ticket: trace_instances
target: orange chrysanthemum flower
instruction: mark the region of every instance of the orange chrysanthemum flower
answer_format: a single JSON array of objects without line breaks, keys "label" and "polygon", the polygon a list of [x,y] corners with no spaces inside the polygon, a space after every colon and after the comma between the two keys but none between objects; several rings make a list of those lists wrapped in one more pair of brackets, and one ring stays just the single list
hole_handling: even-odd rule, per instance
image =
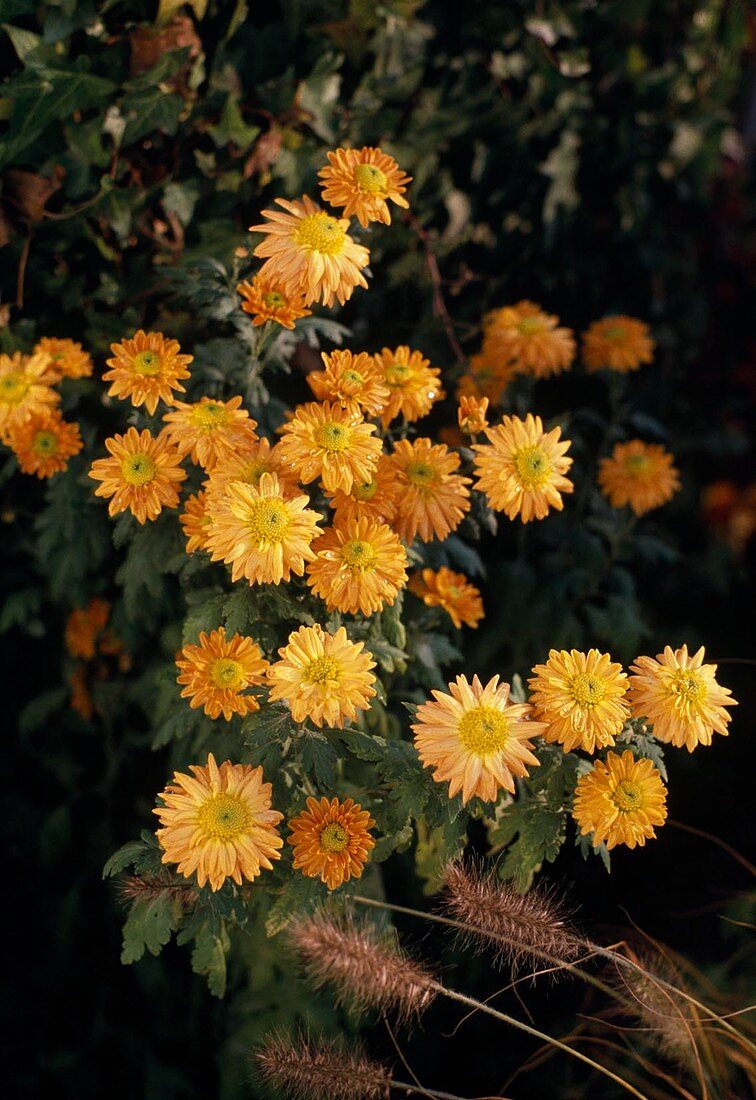
[{"label": "orange chrysanthemum flower", "polygon": [[327,609],[353,614],[359,611],[364,615],[370,615],[393,603],[399,591],[407,581],[407,554],[397,535],[385,524],[363,517],[326,530],[324,534],[313,546],[317,558],[307,566],[308,583],[315,594],[325,601]]},{"label": "orange chrysanthemum flower", "polygon": [[331,307],[337,299],[342,306],[350,298],[356,286],[367,288],[367,282],[361,270],[369,264],[369,250],[358,244],[348,235],[349,221],[332,217],[304,195],[301,200],[292,202],[280,198],[275,200],[282,210],[269,209],[262,212],[267,221],[250,227],[250,231],[265,234],[267,238],[255,248],[254,255],[266,259],[259,276],[277,281],[287,295],[303,294],[305,307],[317,301]]},{"label": "orange chrysanthemum flower", "polygon": [[263,474],[257,486],[236,481],[228,483],[221,492],[208,494],[206,509],[209,520],[207,547],[215,561],[221,560],[232,566],[232,581],[244,577],[252,584],[276,584],[290,580],[292,574],[303,575],[306,563],[315,557],[311,544],[322,531],[318,524],[321,515],[307,508],[310,499],[304,495],[292,496],[291,491],[282,485],[276,475]]},{"label": "orange chrysanthemum flower", "polygon": [[302,723],[309,718],[319,727],[325,726],[342,728],[345,720],[354,720],[358,711],[368,709],[375,694],[372,655],[364,649],[363,642],[351,642],[343,626],[331,635],[318,624],[312,627],[303,626],[290,634],[288,644],[279,650],[280,660],[269,667],[270,701],[286,701],[295,722]]},{"label": "orange chrysanthemum flower", "polygon": [[66,648],[71,656],[85,660],[92,660],[97,652],[99,642],[107,625],[111,608],[110,602],[94,596],[86,607],[74,609],[69,615],[65,627],[64,637]]},{"label": "orange chrysanthemum flower", "polygon": [[130,400],[135,407],[144,405],[150,414],[154,414],[160,400],[171,406],[176,404],[174,392],[185,393],[185,387],[180,383],[191,375],[186,366],[193,361],[193,356],[180,353],[180,345],[176,340],[168,339],[158,332],[147,333],[140,329],[135,333],[134,337],[111,345],[112,358],[107,360],[109,371],[103,374],[103,381],[110,382],[109,396]]},{"label": "orange chrysanthemum flower", "polygon": [[374,358],[383,379],[390,392],[389,398],[381,417],[383,429],[387,428],[390,422],[400,414],[409,422],[414,422],[427,414],[434,403],[445,396],[440,384],[440,369],[430,366],[430,362],[418,351],[411,351],[408,346],[402,345],[393,350],[384,347]]},{"label": "orange chrysanthemum flower", "polygon": [[476,675],[470,685],[465,676],[458,676],[455,683],[448,684],[451,695],[433,689],[433,701],[422,704],[417,711],[417,722],[412,725],[416,745],[422,764],[433,769],[436,782],[449,782],[449,798],[461,791],[464,804],[476,796],[487,802],[494,802],[500,789],[515,792],[515,777],[527,776],[529,766],[538,766],[539,762],[532,752],[531,739],[541,732],[543,724],[528,720],[531,709],[527,704],[509,703],[509,684],[501,683],[496,675],[484,687]]},{"label": "orange chrysanthemum flower", "polygon": [[377,416],[383,411],[390,396],[390,392],[373,357],[364,352],[355,354],[348,350],[335,350],[331,354],[321,353],[325,370],[308,373],[307,380],[316,398],[320,401],[331,401],[362,412],[364,416]]},{"label": "orange chrysanthemum flower", "polygon": [[209,532],[210,520],[206,513],[207,503],[207,491],[202,489],[199,493],[190,495],[185,501],[184,510],[179,517],[183,532],[186,538],[186,553],[191,554],[199,550],[207,550],[207,537]]},{"label": "orange chrysanthemum flower", "polygon": [[283,842],[276,829],[284,815],[271,808],[272,785],[264,781],[262,768],[225,762],[218,766],[213,755],[209,753],[206,766],[190,765],[191,775],[175,771],[172,781],[159,796],[163,803],[153,810],[163,827],[157,830],[157,838],[163,850],[162,863],[177,864],[179,873],[188,878],[196,874],[199,887],[210,885],[211,890],[218,891],[229,877],[240,886],[244,880],[253,881],[263,869],[272,870],[272,861],[279,859]]},{"label": "orange chrysanthemum flower", "polygon": [[259,703],[253,695],[244,694],[250,687],[263,684],[269,662],[263,658],[260,648],[251,638],[236,634],[226,640],[225,628],[221,627],[208,633],[199,633],[199,645],[185,645],[176,659],[178,684],[184,685],[180,697],[188,699],[192,709],[201,707],[210,718],[217,719],[221,713],[227,722],[235,714],[243,716],[259,709]]},{"label": "orange chrysanthemum flower", "polygon": [[717,665],[704,663],[705,650],[703,646],[692,656],[685,645],[674,651],[669,645],[655,658],[640,656],[632,666],[629,681],[629,702],[634,715],[645,719],[653,725],[653,735],[657,740],[693,751],[697,745],[711,745],[714,732],[727,736],[731,717],[726,708],[738,705],[729,690],[716,682]]},{"label": "orange chrysanthemum flower", "polygon": [[666,790],[658,771],[649,759],[635,759],[631,751],[626,750],[621,756],[612,752],[608,753],[605,761],[597,760],[590,772],[580,778],[576,786],[573,815],[582,836],[591,834],[594,848],[604,841],[608,850],[624,843],[630,849],[645,845],[646,840],[655,837],[655,828],[666,821]]},{"label": "orange chrysanthemum flower", "polygon": [[48,355],[50,359],[49,376],[52,381],[58,381],[64,377],[75,379],[91,376],[93,372],[93,363],[90,354],[83,349],[80,343],[64,338],[54,338],[44,337],[39,340],[33,350],[32,354],[40,353]]},{"label": "orange chrysanthemum flower", "polygon": [[389,226],[391,222],[388,200],[403,208],[408,208],[409,204],[403,196],[411,179],[399,167],[396,160],[378,148],[364,147],[360,150],[340,148],[327,154],[329,165],[319,171],[323,200],[335,208],[343,208],[344,217],[355,216],[363,228],[375,220]]},{"label": "orange chrysanthemum flower", "polygon": [[679,472],[675,469],[673,456],[658,445],[644,443],[639,439],[616,445],[610,457],[604,458],[599,463],[598,480],[601,490],[614,508],[629,506],[637,516],[668,503],[680,486]]},{"label": "orange chrysanthemum flower", "polygon": [[245,281],[237,285],[236,289],[242,300],[242,310],[252,316],[253,326],[260,326],[269,321],[276,323],[289,330],[293,329],[296,320],[311,315],[311,311],[305,308],[304,295],[301,291],[287,293],[279,280],[257,273],[251,281]]},{"label": "orange chrysanthemum flower", "polygon": [[420,438],[411,443],[406,440],[399,440],[391,457],[392,466],[397,486],[397,512],[393,525],[400,537],[409,545],[417,534],[426,543],[434,538],[443,539],[457,528],[470,507],[469,479],[456,473],[460,463],[459,456],[442,444],[433,445],[428,438]]},{"label": "orange chrysanthemum flower", "polygon": [[264,473],[276,475],[282,488],[296,495],[300,495],[300,490],[290,469],[283,464],[278,443],[272,447],[266,438],[261,438],[234,453],[220,458],[210,471],[209,476],[204,483],[208,491],[215,492],[220,491],[231,482],[238,481],[255,486],[259,485],[260,479]]},{"label": "orange chrysanthemum flower", "polygon": [[582,336],[582,354],[585,365],[590,372],[606,368],[622,373],[636,371],[641,365],[653,362],[654,342],[650,335],[649,327],[643,321],[624,315],[614,315],[592,323]]},{"label": "orange chrysanthemum flower", "polygon": [[610,656],[592,648],[587,654],[574,650],[570,652],[551,649],[547,664],[535,665],[529,684],[536,717],[547,724],[543,737],[548,743],[560,743],[566,753],[578,747],[589,753],[614,744],[631,713],[624,699],[627,691],[627,677],[620,664],[613,663]]},{"label": "orange chrysanthemum flower", "polygon": [[66,469],[70,458],[80,452],[83,446],[78,424],[64,421],[57,409],[52,408],[46,411],[35,413],[8,433],[8,441],[16,456],[21,471],[26,474],[35,475],[41,479],[49,478]]},{"label": "orange chrysanthemum flower", "polygon": [[176,408],[163,417],[166,424],[165,433],[174,444],[182,456],[190,455],[191,460],[210,471],[221,458],[230,457],[243,448],[248,449],[257,439],[255,431],[256,423],[245,409],[241,408],[242,398],[237,396],[226,402],[205,397],[194,403],[175,402]]},{"label": "orange chrysanthemum flower", "polygon": [[289,822],[290,833],[289,841],[294,851],[293,866],[309,877],[318,877],[333,891],[351,878],[360,878],[369,854],[376,844],[368,830],[376,824],[370,814],[348,797],[343,803],[336,799],[307,797],[307,807]]},{"label": "orange chrysanthemum flower", "polygon": [[52,388],[53,376],[50,371],[51,360],[46,353],[38,352],[29,357],[17,352],[12,355],[0,354],[0,440],[7,442],[11,433],[28,420],[31,416],[44,414],[60,401],[60,395]]},{"label": "orange chrysanthemum flower", "polygon": [[526,523],[534,519],[543,519],[551,508],[563,510],[562,494],[573,492],[573,484],[565,475],[572,464],[572,459],[564,456],[571,445],[569,440],[560,441],[561,429],[557,427],[545,434],[541,419],[528,413],[524,421],[517,417],[505,416],[501,424],[485,431],[490,444],[474,445],[477,480],[474,487],[485,494],[492,508],[504,512],[511,520],[519,517]]},{"label": "orange chrysanthemum flower", "polygon": [[487,413],[490,400],[486,397],[480,398],[469,395],[461,395],[459,399],[458,414],[458,425],[461,431],[467,435],[476,436],[485,430],[488,426]]},{"label": "orange chrysanthemum flower", "polygon": [[175,508],[179,500],[178,486],[187,476],[180,464],[181,456],[162,433],[156,438],[146,429],[139,432],[132,426],[125,435],[116,435],[104,442],[111,457],[93,461],[89,476],[102,483],[95,489],[95,495],[110,499],[109,514],[113,516],[128,509],[141,525],[156,518],[164,507]]},{"label": "orange chrysanthemum flower", "polygon": [[509,363],[496,361],[491,358],[492,352],[485,348],[480,352],[472,355],[469,362],[469,373],[460,378],[456,391],[458,399],[469,397],[480,399],[488,399],[491,404],[500,405],[504,389],[514,376],[514,371]]},{"label": "orange chrysanthemum flower", "polygon": [[454,572],[446,567],[440,567],[438,571],[427,568],[410,576],[408,588],[429,607],[440,607],[449,615],[455,627],[459,629],[464,625],[475,629],[484,616],[483,606],[480,591],[470,583],[465,575]]},{"label": "orange chrysanthemum flower", "polygon": [[355,519],[365,517],[390,523],[396,513],[396,501],[398,490],[389,456],[383,454],[379,457],[376,469],[370,480],[354,482],[349,494],[338,489],[331,497],[330,503],[334,510],[334,525],[340,525]]},{"label": "orange chrysanthemum flower", "polygon": [[281,429],[281,440],[278,446],[282,462],[290,468],[301,482],[306,484],[319,477],[325,490],[333,492],[340,489],[349,494],[354,483],[369,482],[375,473],[382,446],[381,440],[375,434],[375,426],[365,422],[358,413],[334,403],[321,404],[310,402],[297,408],[293,417]]},{"label": "orange chrysanthemum flower", "polygon": [[506,364],[515,372],[531,374],[535,377],[542,378],[561,373],[569,368],[574,359],[576,347],[574,336],[570,329],[559,326],[559,318],[543,311],[539,305],[523,299],[514,305],[492,311],[484,317],[484,348],[487,358]]}]

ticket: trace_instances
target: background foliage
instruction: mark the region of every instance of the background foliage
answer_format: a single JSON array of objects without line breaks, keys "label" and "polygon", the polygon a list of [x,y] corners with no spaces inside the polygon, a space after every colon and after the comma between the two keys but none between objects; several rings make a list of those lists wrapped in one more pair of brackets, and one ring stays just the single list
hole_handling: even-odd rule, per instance
[{"label": "background foliage", "polygon": [[[727,546],[699,507],[703,491],[715,481],[748,484],[747,418],[754,377],[745,301],[752,286],[753,221],[746,176],[748,158],[737,133],[748,53],[745,9],[740,3],[570,0],[560,5],[337,0],[265,5],[197,0],[192,4],[0,0],[2,71],[10,75],[0,87],[1,350],[25,349],[44,334],[80,339],[102,365],[109,343],[141,326],[163,330],[192,351],[203,390],[265,400],[274,420],[282,399],[306,399],[302,370],[341,333],[325,318],[301,327],[307,341],[268,351],[265,375],[248,369],[258,351],[232,289],[249,267],[245,230],[272,196],[312,191],[326,148],[380,142],[413,177],[411,216],[371,239],[374,281],[337,316],[357,350],[410,342],[453,376],[477,346],[484,309],[530,296],[577,329],[612,309],[646,318],[658,341],[657,363],[624,393],[579,374],[514,389],[511,405],[562,418],[580,443],[575,480],[589,486],[595,455],[629,432],[669,444],[683,469],[684,491],[627,544],[615,520],[587,488],[577,510],[519,538],[513,524],[481,531],[480,558],[455,539],[456,566],[485,575],[486,622],[465,640],[464,672],[523,673],[553,645],[602,646],[623,660],[667,642],[705,643],[714,658],[747,656],[745,623],[731,613],[748,596],[748,548]],[[107,855],[142,829],[171,764],[190,758],[207,731],[176,703],[169,663],[187,610],[190,630],[262,610],[217,603],[222,593],[187,591],[196,580],[176,566],[175,530],[160,522],[137,534],[125,520],[114,531],[82,474],[103,436],[123,428],[123,411],[104,400],[98,378],[68,386],[65,407],[98,427],[81,458],[47,487],[3,471],[2,615],[9,693],[21,716],[6,754],[12,779],[5,813],[22,950],[12,952],[32,1009],[14,1017],[39,1037],[34,1057],[18,1066],[20,1091],[98,1096],[106,1064],[111,1092],[133,1097],[247,1096],[245,1054],[259,1032],[306,1009],[324,1027],[334,1023],[333,1009],[295,983],[260,925],[236,946],[226,1002],[214,1000],[175,944],[127,969],[118,967],[119,903],[99,878]],[[553,868],[596,922],[624,923],[620,903],[647,929],[688,952],[721,984],[746,981],[742,968],[726,971],[730,932],[719,918],[727,895],[745,885],[741,871],[712,846],[669,828],[648,854],[618,859],[613,877],[567,850]],[[671,816],[744,846],[749,699],[744,666],[726,665],[723,678],[743,701],[734,736],[691,760],[675,755]],[[69,710],[61,637],[66,614],[97,593],[114,600],[116,627],[133,657],[133,670],[95,685],[101,718],[86,724]],[[474,1081],[416,1035],[412,1055],[425,1076],[472,1093],[499,1086],[495,1058],[481,1056]],[[427,853],[409,836],[407,851],[383,864],[383,886],[393,897],[420,900],[412,866]],[[439,683],[441,663],[463,664],[441,636],[414,649],[413,689]],[[214,942],[200,941],[192,965],[220,985]],[[522,1091],[571,1086],[563,1074],[548,1068]],[[559,992],[549,1010],[571,1019],[575,997]],[[488,993],[486,968],[467,967],[465,981]],[[491,1037],[480,1024],[464,1040],[484,1047]],[[449,402],[434,424],[452,423]]]}]

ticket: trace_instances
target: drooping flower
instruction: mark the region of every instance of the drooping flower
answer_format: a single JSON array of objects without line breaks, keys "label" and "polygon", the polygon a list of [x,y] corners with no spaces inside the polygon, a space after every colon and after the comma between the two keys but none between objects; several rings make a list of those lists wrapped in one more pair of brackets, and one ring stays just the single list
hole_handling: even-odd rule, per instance
[{"label": "drooping flower", "polygon": [[78,424],[64,421],[57,409],[51,407],[48,411],[35,412],[8,433],[8,442],[15,454],[22,472],[42,479],[51,477],[67,468],[69,459],[80,452],[83,446]]},{"label": "drooping flower", "polygon": [[52,388],[54,378],[50,370],[51,359],[46,353],[38,352],[29,357],[18,352],[12,355],[0,354],[0,440],[7,442],[10,434],[34,415],[44,414],[60,401],[60,394]]},{"label": "drooping flower", "polygon": [[175,402],[175,408],[163,417],[166,424],[165,433],[174,444],[182,456],[189,455],[192,461],[209,471],[213,468],[220,459],[232,456],[242,449],[247,449],[257,441],[256,422],[250,418],[246,409],[241,408],[242,399],[239,395],[225,402],[204,396],[194,403]]},{"label": "drooping flower", "polygon": [[476,675],[471,685],[463,675],[448,685],[451,695],[433,689],[433,701],[422,704],[417,711],[417,721],[412,725],[416,745],[422,763],[433,769],[436,782],[449,782],[449,798],[461,791],[464,804],[476,796],[487,802],[495,801],[500,788],[514,793],[516,777],[528,776],[528,768],[540,765],[538,759],[533,755],[531,739],[541,733],[544,724],[527,719],[533,709],[527,704],[509,703],[509,685],[494,676],[484,687]]},{"label": "drooping flower", "polygon": [[675,469],[673,456],[658,445],[644,443],[639,439],[616,445],[610,457],[603,458],[599,463],[598,480],[601,490],[614,508],[629,506],[637,516],[668,503],[680,486],[679,472]]},{"label": "drooping flower", "polygon": [[207,499],[207,491],[202,489],[199,493],[190,495],[185,501],[184,510],[179,517],[183,532],[186,538],[186,553],[191,554],[199,550],[207,550],[207,537],[209,532],[210,520],[206,513]]},{"label": "drooping flower", "polygon": [[232,581],[244,577],[252,584],[276,584],[290,580],[292,574],[303,576],[306,563],[315,557],[311,544],[322,531],[318,524],[321,515],[307,507],[310,499],[304,495],[293,496],[274,474],[262,474],[257,486],[237,481],[229,482],[220,493],[208,493],[206,511],[209,519],[207,547],[215,561],[221,560],[232,567]]},{"label": "drooping flower", "polygon": [[656,838],[655,828],[666,821],[666,789],[657,770],[649,759],[635,759],[631,751],[627,749],[621,756],[612,752],[608,753],[605,761],[596,760],[591,771],[579,779],[576,786],[573,816],[583,837],[591,833],[594,848],[604,841],[608,850],[622,843],[630,848],[644,846],[647,839]]},{"label": "drooping flower", "polygon": [[227,639],[224,627],[221,627],[208,633],[200,632],[198,645],[185,645],[176,660],[178,670],[177,683],[184,686],[180,696],[189,700],[189,706],[195,709],[201,707],[210,718],[215,719],[222,713],[225,720],[229,721],[234,714],[245,715],[259,709],[259,703],[253,695],[244,694],[250,687],[263,685],[269,662],[263,658],[260,648],[251,638],[237,634]]},{"label": "drooping flower", "polygon": [[470,508],[469,479],[456,473],[460,463],[459,456],[442,444],[433,445],[429,438],[420,438],[411,443],[406,440],[398,441],[390,458],[397,487],[397,513],[392,526],[408,545],[417,534],[426,543],[434,538],[443,539],[458,527],[465,514]]},{"label": "drooping flower", "polygon": [[631,712],[624,699],[627,691],[627,677],[620,664],[612,662],[610,655],[591,648],[587,654],[573,649],[569,652],[551,649],[547,663],[535,665],[529,684],[536,717],[547,725],[542,736],[548,743],[560,743],[566,753],[577,747],[589,753],[614,744]]},{"label": "drooping flower", "polygon": [[135,407],[144,405],[150,414],[154,414],[160,400],[171,407],[176,403],[175,392],[184,393],[186,388],[181,383],[191,375],[187,368],[194,358],[190,355],[182,354],[178,341],[164,337],[162,333],[140,330],[133,337],[111,345],[112,358],[107,360],[107,366],[112,369],[103,374],[103,381],[110,382],[109,396],[130,400]]},{"label": "drooping flower", "polygon": [[155,438],[147,429],[139,432],[132,426],[124,435],[117,435],[104,441],[110,457],[95,460],[88,474],[91,478],[100,482],[94,495],[110,499],[108,511],[111,516],[127,510],[132,513],[140,524],[155,519],[163,507],[175,508],[179,500],[178,486],[187,476],[180,464],[181,456],[162,433]]},{"label": "drooping flower", "polygon": [[559,327],[559,318],[543,311],[540,306],[527,300],[522,300],[514,305],[492,311],[483,319],[484,333],[484,347],[489,358],[509,365],[515,372],[530,374],[537,378],[543,378],[563,372],[569,368],[574,358],[576,347],[574,336],[569,328]]},{"label": "drooping flower", "polygon": [[702,646],[695,654],[689,655],[687,645],[683,646],[675,651],[669,645],[655,658],[640,656],[632,666],[629,681],[629,701],[634,716],[644,718],[653,725],[653,735],[658,740],[693,751],[698,744],[711,745],[714,732],[727,736],[731,717],[726,708],[738,705],[730,690],[716,683],[717,665],[704,663],[705,651]]},{"label": "drooping flower", "polygon": [[353,614],[359,611],[364,615],[370,615],[393,603],[399,591],[407,581],[407,554],[397,535],[385,524],[366,518],[362,518],[330,527],[312,547],[317,557],[307,566],[308,583],[315,594],[325,601],[327,609]]},{"label": "drooping flower", "polygon": [[544,518],[550,509],[563,510],[562,494],[573,492],[573,483],[565,476],[573,461],[565,455],[571,444],[569,440],[561,440],[561,429],[557,427],[548,433],[544,432],[541,418],[528,413],[524,421],[517,417],[505,416],[501,424],[488,429],[486,435],[490,444],[474,444],[476,481],[475,488],[485,493],[492,508],[505,513],[510,519],[521,518],[523,522]]},{"label": "drooping flower", "polygon": [[466,576],[442,566],[437,571],[427,568],[411,575],[408,587],[416,595],[429,607],[441,607],[450,617],[455,627],[459,629],[464,625],[475,629],[484,616],[483,606],[480,591],[468,581]]},{"label": "drooping flower", "polygon": [[319,727],[324,726],[342,728],[345,720],[354,720],[358,711],[366,710],[375,694],[372,655],[364,649],[363,643],[350,641],[343,626],[331,635],[318,624],[311,627],[304,626],[290,634],[288,644],[279,650],[280,660],[269,667],[270,701],[286,701],[295,722],[301,723],[309,718]]},{"label": "drooping flower", "polygon": [[321,353],[325,370],[308,373],[307,380],[317,400],[335,402],[346,408],[356,409],[366,416],[377,416],[383,411],[391,394],[373,357],[364,352],[355,355],[350,350],[337,350],[329,354]]},{"label": "drooping flower", "polygon": [[388,200],[403,208],[410,206],[403,195],[412,179],[399,168],[396,160],[378,148],[364,147],[360,150],[341,148],[327,153],[329,165],[319,170],[323,200],[335,208],[343,208],[344,218],[355,216],[364,229],[370,222],[377,221],[387,225],[391,223]]},{"label": "drooping flower", "polygon": [[425,416],[430,410],[433,404],[445,396],[440,383],[440,369],[430,366],[430,361],[419,352],[403,345],[392,350],[385,347],[373,357],[390,394],[381,418],[384,430],[393,419],[401,414],[407,422],[413,422]]},{"label": "drooping flower", "polygon": [[349,493],[338,490],[331,495],[330,504],[335,509],[334,524],[343,524],[352,520],[365,517],[390,523],[396,513],[396,502],[398,490],[394,477],[392,465],[389,456],[381,454],[375,471],[370,480],[354,482]]},{"label": "drooping flower", "polygon": [[653,361],[654,345],[648,325],[637,319],[623,315],[614,315],[592,323],[582,337],[582,354],[584,363],[590,372],[606,368],[622,373],[634,371]]},{"label": "drooping flower", "polygon": [[338,219],[326,213],[306,196],[300,200],[290,201],[279,198],[274,201],[282,210],[270,209],[261,212],[267,221],[250,227],[251,232],[266,234],[266,238],[254,249],[254,256],[266,259],[259,276],[276,281],[287,295],[302,294],[305,307],[317,301],[331,307],[337,299],[342,306],[351,296],[356,286],[367,288],[367,282],[361,270],[369,264],[369,250],[356,242],[348,235],[349,219]]},{"label": "drooping flower", "polygon": [[163,804],[154,809],[162,827],[157,830],[157,838],[163,850],[162,863],[177,864],[179,873],[188,879],[196,873],[199,886],[210,885],[211,890],[218,891],[229,877],[240,886],[244,880],[253,881],[263,869],[272,870],[272,861],[279,859],[283,842],[276,828],[284,816],[271,808],[272,785],[264,781],[262,768],[227,761],[218,766],[211,752],[205,766],[190,765],[191,775],[177,771],[160,796]]},{"label": "drooping flower", "polygon": [[91,376],[93,372],[93,363],[90,354],[83,349],[81,344],[70,339],[62,338],[43,337],[38,341],[31,354],[41,353],[48,355],[50,359],[50,365],[48,373],[52,381],[58,381],[64,377],[75,379]]},{"label": "drooping flower", "polygon": [[485,430],[488,426],[487,413],[489,405],[489,398],[485,397],[480,398],[470,395],[460,395],[458,410],[458,424],[461,431],[467,435],[476,436]]},{"label": "drooping flower", "polygon": [[369,854],[376,844],[368,830],[376,824],[371,816],[349,797],[344,802],[334,799],[307,797],[306,808],[289,821],[290,834],[289,841],[294,851],[293,866],[309,877],[319,877],[331,891],[336,889],[351,878],[360,878]]},{"label": "drooping flower", "polygon": [[269,321],[276,323],[289,330],[293,329],[296,320],[311,315],[311,311],[305,308],[304,295],[301,291],[287,293],[282,285],[277,279],[257,273],[250,281],[244,281],[237,285],[236,289],[241,298],[242,310],[252,316],[253,326],[260,326]]},{"label": "drooping flower", "polygon": [[71,656],[85,660],[92,660],[97,652],[98,643],[108,623],[111,607],[108,601],[98,597],[93,597],[86,607],[74,609],[69,615],[65,627],[64,637],[66,648]]},{"label": "drooping flower", "polygon": [[349,494],[354,484],[369,481],[375,473],[382,446],[380,438],[375,435],[375,426],[364,421],[357,411],[342,408],[339,404],[310,402],[297,408],[293,417],[281,428],[281,440],[278,446],[281,460],[304,485],[319,477],[326,491],[342,490]]}]

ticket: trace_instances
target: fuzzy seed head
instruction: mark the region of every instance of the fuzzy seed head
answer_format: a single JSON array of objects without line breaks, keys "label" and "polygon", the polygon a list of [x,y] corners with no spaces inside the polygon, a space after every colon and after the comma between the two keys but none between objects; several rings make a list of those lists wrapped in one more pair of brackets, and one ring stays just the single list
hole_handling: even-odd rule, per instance
[{"label": "fuzzy seed head", "polygon": [[254,1056],[260,1074],[264,1081],[295,1100],[382,1100],[389,1097],[391,1077],[387,1069],[379,1063],[372,1061],[359,1049],[349,1048],[337,1040],[312,1040],[303,1034],[293,1040],[284,1034],[275,1033],[268,1036]]}]

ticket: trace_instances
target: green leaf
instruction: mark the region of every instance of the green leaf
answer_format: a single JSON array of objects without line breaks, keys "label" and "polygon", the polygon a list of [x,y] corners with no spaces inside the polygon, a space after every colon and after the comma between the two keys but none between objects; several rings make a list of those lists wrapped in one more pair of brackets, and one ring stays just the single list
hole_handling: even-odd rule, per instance
[{"label": "green leaf", "polygon": [[19,733],[26,734],[42,727],[49,718],[66,704],[68,693],[66,687],[58,687],[39,694],[24,707],[18,719],[18,725]]},{"label": "green leaf", "polygon": [[[211,994],[219,998],[223,997],[226,989],[227,973],[227,957],[230,947],[230,939],[227,931],[221,922],[215,927],[216,922],[207,920],[195,935],[191,958],[192,971],[206,977]],[[179,943],[183,942],[183,938],[179,937]]]},{"label": "green leaf", "polygon": [[284,885],[269,910],[265,925],[268,936],[274,936],[284,929],[295,917],[313,909],[326,895],[326,889],[319,879],[310,878],[295,872],[293,877]]},{"label": "green leaf", "polygon": [[499,821],[491,833],[491,841],[509,846],[499,866],[500,878],[513,880],[517,890],[524,893],[531,887],[534,877],[544,862],[554,862],[566,837],[566,815],[543,804],[531,801],[515,802],[503,811]]},{"label": "green leaf", "polygon": [[113,877],[138,862],[144,857],[147,847],[143,840],[127,842],[111,856],[104,865],[102,874],[103,878]]},{"label": "green leaf", "polygon": [[317,780],[319,785],[329,791],[333,789],[336,779],[336,766],[338,759],[336,752],[328,741],[322,734],[308,730],[299,741],[301,763],[305,774],[314,776]]},{"label": "green leaf", "polygon": [[132,905],[123,929],[123,946],[121,956],[121,963],[130,964],[141,959],[146,951],[156,956],[169,941],[172,933],[177,930],[181,922],[182,910],[181,899],[174,890],[166,889],[156,894],[137,899]]}]

